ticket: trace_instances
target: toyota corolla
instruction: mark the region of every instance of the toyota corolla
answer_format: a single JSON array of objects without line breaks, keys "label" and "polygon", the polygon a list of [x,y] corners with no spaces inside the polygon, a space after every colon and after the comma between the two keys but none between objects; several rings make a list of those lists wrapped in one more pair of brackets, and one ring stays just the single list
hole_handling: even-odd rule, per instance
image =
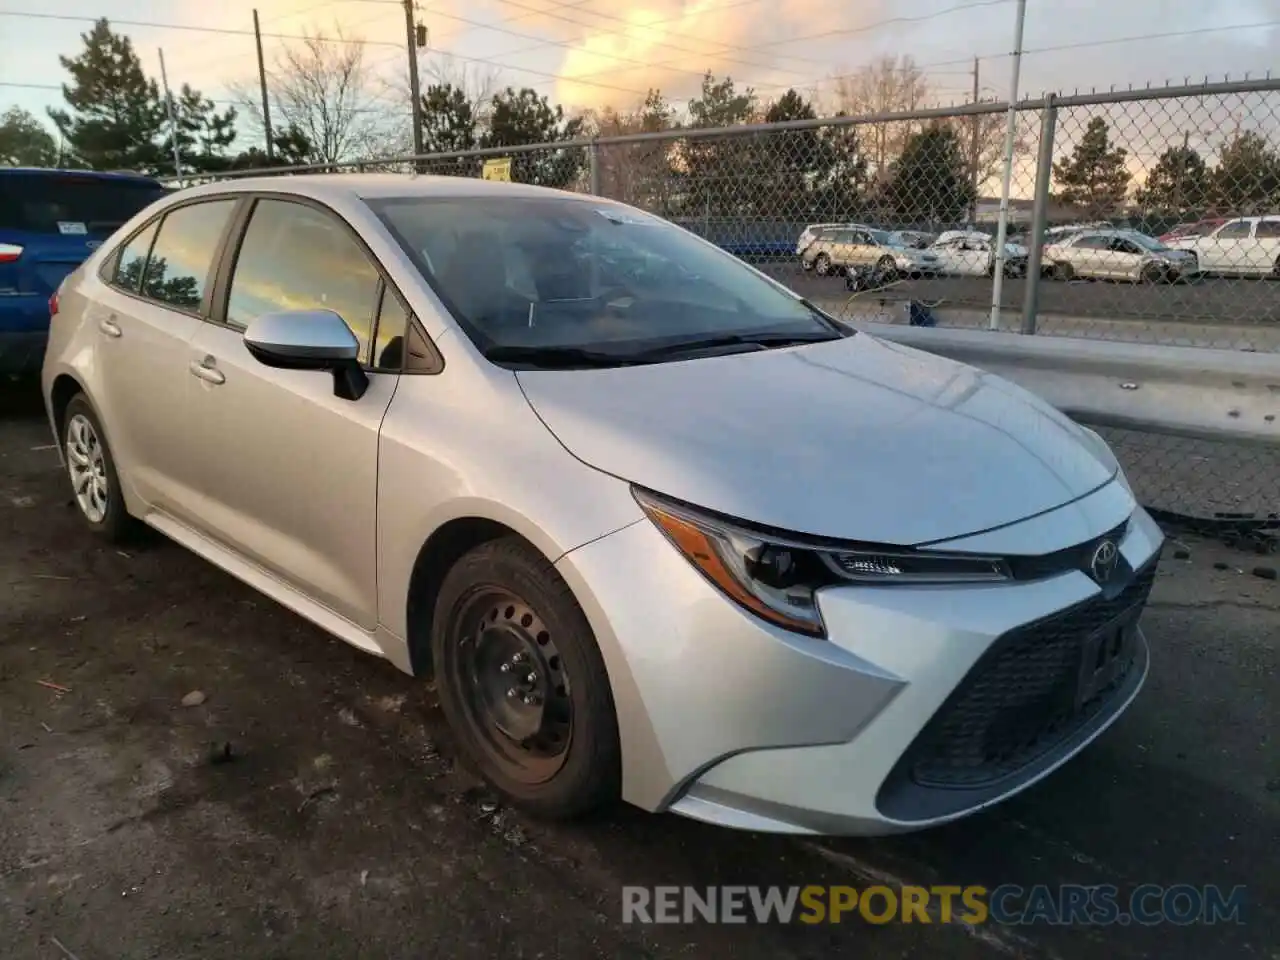
[{"label": "toyota corolla", "polygon": [[509,800],[543,816],[570,817],[618,800],[730,826],[783,832],[882,833],[922,828],[968,815],[1028,787],[1080,751],[1126,710],[1148,673],[1148,646],[1138,623],[1163,540],[1101,438],[1000,377],[856,332],[712,245],[652,215],[598,198],[480,180],[348,175],[245,180],[183,190],[141,212],[59,286],[42,385],[74,498],[91,532],[115,540],[149,525],[344,640],[416,676],[432,674],[461,755]]}]

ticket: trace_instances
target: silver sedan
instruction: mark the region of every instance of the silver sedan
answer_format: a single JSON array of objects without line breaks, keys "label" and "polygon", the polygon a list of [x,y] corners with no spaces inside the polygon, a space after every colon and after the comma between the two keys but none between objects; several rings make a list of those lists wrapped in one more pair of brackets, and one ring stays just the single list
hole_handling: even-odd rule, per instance
[{"label": "silver sedan", "polygon": [[349,643],[416,676],[432,674],[461,755],[511,801],[543,816],[570,817],[617,800],[734,827],[787,832],[887,833],[951,821],[1021,791],[1076,755],[1126,709],[1147,677],[1148,648],[1138,624],[1162,541],[1103,440],[999,377],[854,332],[728,254],[663,220],[617,203],[525,186],[450,178],[345,175],[246,180],[183,190],[140,213],[63,282],[55,298],[42,387],[72,492],[89,532],[118,541],[149,525]]}]

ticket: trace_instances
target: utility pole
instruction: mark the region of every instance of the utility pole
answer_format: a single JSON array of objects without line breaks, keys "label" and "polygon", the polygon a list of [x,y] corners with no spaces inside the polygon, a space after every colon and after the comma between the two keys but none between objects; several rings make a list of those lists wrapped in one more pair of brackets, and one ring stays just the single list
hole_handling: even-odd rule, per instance
[{"label": "utility pole", "polygon": [[167,80],[167,75],[162,47],[158,49],[162,80],[170,129],[175,169],[175,175],[181,176],[180,155],[178,137],[178,131],[173,100]]},{"label": "utility pole", "polygon": [[1004,145],[1004,162],[1001,198],[997,232],[989,328],[997,331],[1000,327],[1001,299],[1007,254],[1006,245],[1013,160],[1015,141],[1016,107],[1018,96],[1027,0],[1018,0],[1016,11],[1014,44]]},{"label": "utility pole", "polygon": [[[969,218],[971,227],[976,229],[976,220],[979,184],[980,150],[980,131],[982,119],[980,115],[976,114],[972,117],[971,136],[971,193],[972,197]],[[980,98],[980,59],[975,56],[973,68],[973,83],[972,102],[976,105]]]},{"label": "utility pole", "polygon": [[265,71],[258,10],[254,8],[253,13],[253,20],[261,94],[266,153],[268,161],[272,161],[274,153],[273,138],[270,116],[267,83]]},{"label": "utility pole", "polygon": [[424,151],[423,124],[421,94],[420,90],[417,52],[420,36],[425,46],[425,31],[416,30],[414,18],[413,0],[403,0],[405,15],[406,34],[409,62],[409,77],[412,102],[412,111],[414,154],[421,155]]}]

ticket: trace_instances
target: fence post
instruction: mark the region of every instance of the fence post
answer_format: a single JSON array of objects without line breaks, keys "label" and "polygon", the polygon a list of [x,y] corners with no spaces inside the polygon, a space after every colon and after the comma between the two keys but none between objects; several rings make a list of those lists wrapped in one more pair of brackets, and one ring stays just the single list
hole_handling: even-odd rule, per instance
[{"label": "fence post", "polygon": [[599,159],[600,149],[598,139],[593,138],[588,148],[589,172],[589,191],[592,195],[601,196],[601,172]]},{"label": "fence post", "polygon": [[1057,107],[1054,95],[1048,92],[1044,99],[1033,203],[1031,227],[1028,236],[1029,247],[1026,274],[1026,291],[1024,295],[1021,332],[1029,335],[1036,334],[1039,292],[1041,280],[1042,250],[1047,219],[1057,115]]}]

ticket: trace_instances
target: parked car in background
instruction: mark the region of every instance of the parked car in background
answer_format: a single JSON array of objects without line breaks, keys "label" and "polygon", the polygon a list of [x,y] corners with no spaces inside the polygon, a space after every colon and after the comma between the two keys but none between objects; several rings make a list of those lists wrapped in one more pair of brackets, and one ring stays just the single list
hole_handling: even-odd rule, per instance
[{"label": "parked car in background", "polygon": [[935,235],[920,231],[905,230],[891,232],[891,241],[895,244],[910,249],[926,249],[932,245],[935,239]]},{"label": "parked car in background", "polygon": [[[996,245],[994,238],[982,233],[966,233],[950,232],[928,249],[938,256],[939,273],[957,276],[990,276],[994,274]],[[1008,241],[1005,246],[1005,261],[1004,272],[1006,276],[1016,277],[1025,275],[1028,259],[1028,248]]]},{"label": "parked car in background", "polygon": [[0,168],[0,376],[38,372],[49,327],[50,311],[49,300],[60,282],[117,228],[167,192],[157,180],[137,175],[35,168]]},{"label": "parked car in background", "polygon": [[1205,273],[1242,276],[1274,276],[1280,279],[1280,215],[1234,217],[1205,235],[1181,237],[1170,242],[1169,246],[1185,252],[1197,259],[1201,271]]},{"label": "parked car in background", "polygon": [[796,256],[802,256],[807,248],[819,237],[830,235],[831,231],[839,229],[872,229],[863,224],[847,223],[833,223],[815,224],[807,226],[797,240],[796,251]]},{"label": "parked car in background", "polygon": [[1174,240],[1193,238],[1206,235],[1211,233],[1223,224],[1227,222],[1227,218],[1210,218],[1192,222],[1179,224],[1166,233],[1161,235],[1157,239],[1167,244]]},{"label": "parked car in background", "polygon": [[937,274],[939,265],[937,255],[930,251],[906,247],[889,232],[868,227],[826,230],[802,253],[802,266],[822,276],[837,274],[849,268],[874,267],[883,278],[900,274],[910,276]]},{"label": "parked car in background", "polygon": [[1046,245],[1042,254],[1043,261],[1052,267],[1052,275],[1060,279],[1081,278],[1123,280],[1146,283],[1169,282],[1190,278],[1198,272],[1195,257],[1183,251],[1170,248],[1153,238],[1135,231],[1111,230],[1091,230],[1080,232],[1058,243]]},{"label": "parked car in background", "polygon": [[344,641],[413,675],[430,676],[460,757],[511,802],[543,817],[574,817],[617,801],[753,831],[878,834],[923,829],[986,809],[1047,777],[1106,730],[1134,701],[1149,671],[1149,648],[1140,623],[1164,542],[1104,440],[1026,390],[985,371],[854,331],[729,255],[656,216],[600,198],[473,178],[344,174],[250,179],[188,188],[137,217],[62,283],[43,368],[42,391],[75,506],[91,534],[112,542],[144,522]]}]

